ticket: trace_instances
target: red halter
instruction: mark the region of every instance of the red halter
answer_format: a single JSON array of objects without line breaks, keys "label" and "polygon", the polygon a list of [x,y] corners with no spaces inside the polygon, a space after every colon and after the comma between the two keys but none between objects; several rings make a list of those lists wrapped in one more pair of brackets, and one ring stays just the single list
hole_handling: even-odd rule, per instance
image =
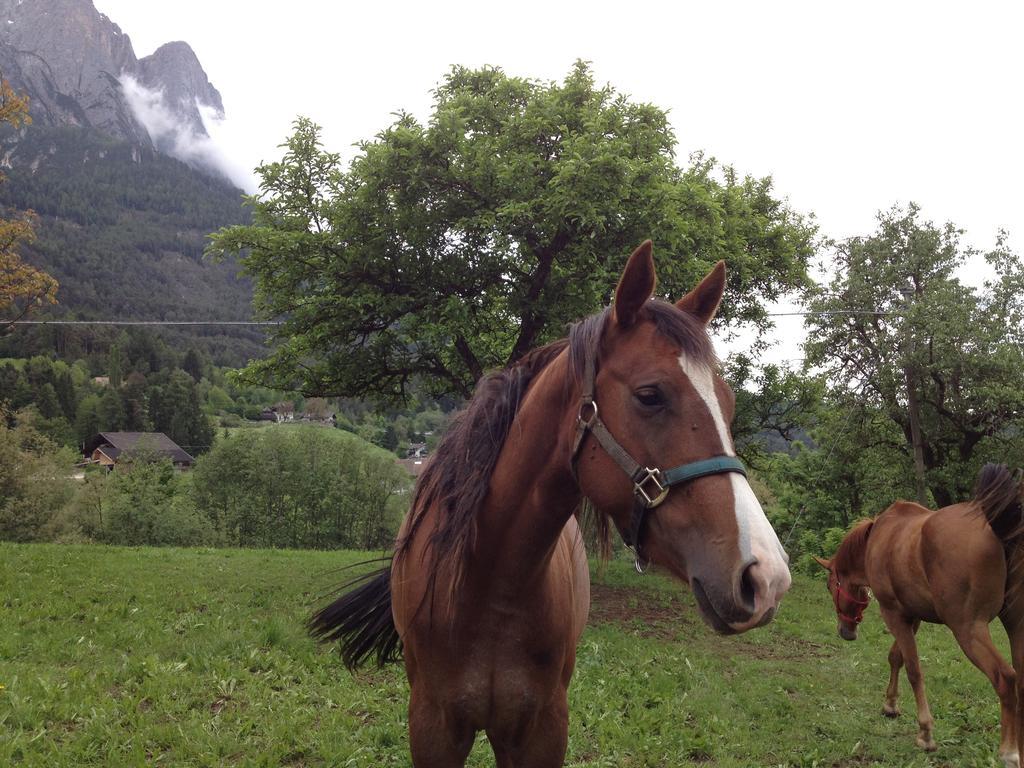
[{"label": "red halter", "polygon": [[[848,593],[842,588],[841,584],[837,579],[837,591],[834,600],[837,613],[840,619],[852,624],[857,625],[862,622],[865,609],[870,601],[870,595],[863,598],[854,597]],[[856,607],[853,616],[849,616],[843,613],[840,607],[839,600],[840,595],[844,597]]]}]

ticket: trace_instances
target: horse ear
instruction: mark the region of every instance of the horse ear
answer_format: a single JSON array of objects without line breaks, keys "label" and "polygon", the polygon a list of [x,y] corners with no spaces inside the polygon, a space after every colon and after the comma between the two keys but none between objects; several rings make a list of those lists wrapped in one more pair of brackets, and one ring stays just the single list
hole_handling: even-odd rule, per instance
[{"label": "horse ear", "polygon": [[696,316],[703,324],[707,325],[715,315],[721,301],[726,283],[726,270],[724,261],[719,261],[715,266],[705,277],[698,286],[679,300],[675,305],[680,309]]},{"label": "horse ear", "polygon": [[656,277],[652,255],[652,240],[645,240],[631,255],[621,276],[616,290],[613,308],[613,318],[616,324],[627,327],[634,323],[640,310],[653,294],[656,281]]},{"label": "horse ear", "polygon": [[817,556],[813,556],[814,560],[826,570],[831,572],[832,568],[832,564],[831,560],[824,559]]}]

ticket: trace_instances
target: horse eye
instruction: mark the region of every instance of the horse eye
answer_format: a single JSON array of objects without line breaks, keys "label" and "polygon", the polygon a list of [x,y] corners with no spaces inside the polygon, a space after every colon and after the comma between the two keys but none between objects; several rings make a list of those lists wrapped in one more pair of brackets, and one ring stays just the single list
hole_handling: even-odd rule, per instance
[{"label": "horse eye", "polygon": [[662,405],[664,402],[661,392],[655,387],[643,387],[635,392],[636,399],[643,405],[647,407],[654,407]]}]

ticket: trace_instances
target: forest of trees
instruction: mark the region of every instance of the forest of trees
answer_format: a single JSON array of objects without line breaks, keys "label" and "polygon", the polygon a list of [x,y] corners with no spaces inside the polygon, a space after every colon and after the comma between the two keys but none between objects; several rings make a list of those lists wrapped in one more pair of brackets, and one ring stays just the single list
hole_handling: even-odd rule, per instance
[{"label": "forest of trees", "polygon": [[[26,261],[52,275],[59,282],[58,305],[47,313],[67,319],[246,320],[251,316],[251,287],[234,262],[216,263],[202,259],[208,233],[221,226],[248,221],[241,191],[224,181],[205,175],[170,157],[76,127],[31,126],[8,151],[11,164],[6,183],[0,185],[0,211],[34,211],[35,239],[23,249]],[[237,366],[265,352],[260,334],[252,329],[211,327],[187,339],[222,364]],[[74,339],[73,333],[60,341],[48,330],[22,329],[0,340],[0,357],[25,357],[59,351],[61,342]]]},{"label": "forest of trees", "polygon": [[[94,371],[83,361],[68,362],[40,356],[24,359],[0,360],[0,397],[10,413],[32,408],[34,428],[58,444],[76,449],[99,431],[162,431],[193,455],[204,453],[212,445],[213,427],[202,406],[212,387],[190,361],[199,361],[199,354],[191,348],[179,362],[174,351],[149,334],[125,335],[111,348],[105,370]],[[205,397],[199,389],[205,382]]]},{"label": "forest of trees", "polygon": [[76,449],[100,431],[160,431],[195,456],[208,451],[219,428],[240,428],[258,421],[269,410],[325,422],[333,415],[335,426],[402,457],[410,443],[435,443],[457,402],[449,397],[437,400],[415,393],[406,406],[381,410],[362,400],[345,398],[307,398],[245,383],[230,370],[214,365],[210,357],[195,346],[176,348],[157,333],[133,327],[119,332],[108,347],[95,342],[89,357],[67,360],[58,355],[38,355],[28,358],[0,358],[0,402],[11,421],[14,413],[31,411],[34,428],[59,445]]},{"label": "forest of trees", "polygon": [[[120,544],[291,547],[385,547],[395,534],[406,504],[410,477],[396,462],[412,443],[434,444],[447,423],[453,401],[417,400],[406,408],[381,412],[363,401],[308,398],[241,383],[194,346],[179,352],[151,330],[133,328],[120,333],[108,348],[96,347],[88,359],[62,360],[53,355],[0,361],[0,541],[90,541]],[[100,431],[161,431],[198,459],[191,473],[176,472],[168,461],[141,453],[111,472],[83,465],[82,444]],[[258,420],[271,410],[296,420],[281,425]],[[318,425],[302,424],[304,416]]]}]

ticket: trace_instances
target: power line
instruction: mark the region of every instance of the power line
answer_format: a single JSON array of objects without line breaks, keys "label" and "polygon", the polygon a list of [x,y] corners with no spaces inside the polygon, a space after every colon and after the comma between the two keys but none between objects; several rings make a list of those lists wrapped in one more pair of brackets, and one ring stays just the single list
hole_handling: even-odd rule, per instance
[{"label": "power line", "polygon": [[[285,324],[285,321],[235,321],[207,320],[44,320],[26,320],[6,321],[0,320],[0,326],[41,326],[50,325],[73,326],[87,326],[91,325],[108,326],[278,326]],[[875,310],[833,310],[831,311],[803,311],[767,313],[766,317],[871,315],[876,316],[890,316],[898,313]]]},{"label": "power line", "polygon": [[284,321],[164,321],[142,320],[32,320],[4,321],[0,320],[0,326],[15,325],[41,326],[46,325],[81,326],[97,325],[108,326],[263,326],[277,326],[282,325]]},{"label": "power line", "polygon": [[835,310],[833,311],[818,311],[796,312],[767,313],[767,317],[804,316],[833,316],[856,315],[890,316],[898,313],[876,310]]}]

